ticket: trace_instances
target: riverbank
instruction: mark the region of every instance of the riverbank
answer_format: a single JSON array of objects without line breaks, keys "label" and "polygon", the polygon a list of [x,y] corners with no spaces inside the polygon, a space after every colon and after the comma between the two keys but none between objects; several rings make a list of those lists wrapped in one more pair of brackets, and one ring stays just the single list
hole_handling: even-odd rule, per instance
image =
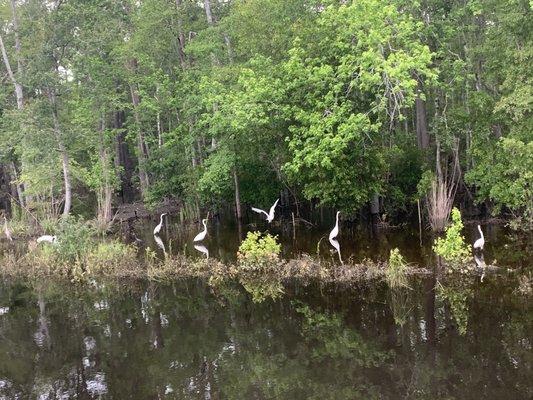
[{"label": "riverbank", "polygon": [[[238,263],[223,263],[215,259],[200,259],[180,254],[168,254],[163,258],[158,258],[155,253],[149,250],[143,255],[139,255],[136,247],[118,242],[106,242],[98,245],[85,254],[66,260],[50,246],[36,249],[20,256],[12,252],[5,252],[0,262],[0,275],[22,278],[49,277],[65,278],[75,282],[82,282],[92,278],[122,278],[145,279],[156,281],[162,281],[189,278],[201,278],[211,282],[227,280],[262,279],[275,281],[296,280],[314,280],[326,283],[338,283],[349,284],[364,280],[385,279],[389,266],[387,262],[375,262],[367,259],[362,263],[336,263],[307,255],[288,260],[278,259],[267,265],[262,265],[256,269],[246,268]],[[406,265],[403,273],[407,276],[429,275],[431,270],[415,265]]]}]

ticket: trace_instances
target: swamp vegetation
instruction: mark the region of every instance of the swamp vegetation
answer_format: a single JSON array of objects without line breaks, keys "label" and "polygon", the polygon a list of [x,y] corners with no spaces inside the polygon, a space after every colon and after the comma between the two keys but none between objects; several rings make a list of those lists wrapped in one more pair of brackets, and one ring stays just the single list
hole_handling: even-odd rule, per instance
[{"label": "swamp vegetation", "polygon": [[[0,1],[0,200],[4,236],[0,240],[0,399],[164,399],[533,399],[533,264],[533,94],[533,2],[524,0],[5,0]],[[256,214],[252,207],[267,210],[274,204],[273,213]]]}]

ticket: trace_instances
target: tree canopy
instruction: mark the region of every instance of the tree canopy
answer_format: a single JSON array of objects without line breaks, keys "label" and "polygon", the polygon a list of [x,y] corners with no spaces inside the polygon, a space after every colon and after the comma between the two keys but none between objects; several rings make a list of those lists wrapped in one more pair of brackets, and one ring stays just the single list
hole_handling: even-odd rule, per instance
[{"label": "tree canopy", "polygon": [[286,207],[297,207],[302,203],[339,209],[352,216],[369,205],[397,219],[411,212],[417,199],[427,200],[431,211],[432,190],[447,194],[451,202],[471,209],[476,204],[493,213],[507,212],[521,219],[524,227],[533,227],[532,60],[532,6],[528,0],[447,1],[363,0],[352,1],[330,0],[54,0],[4,0],[0,9],[3,80],[0,91],[0,153],[3,209],[27,209],[39,215],[81,214],[109,222],[115,206],[139,200],[154,204],[172,196],[197,208],[233,205],[240,218],[242,205],[268,206],[278,196]]}]

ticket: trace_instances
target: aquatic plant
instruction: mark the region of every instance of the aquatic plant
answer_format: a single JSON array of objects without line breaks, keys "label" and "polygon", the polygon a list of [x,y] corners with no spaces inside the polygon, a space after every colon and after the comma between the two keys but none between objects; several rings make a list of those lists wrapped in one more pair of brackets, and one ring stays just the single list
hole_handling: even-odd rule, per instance
[{"label": "aquatic plant", "polygon": [[246,239],[241,244],[237,254],[239,268],[246,270],[259,270],[272,269],[279,263],[279,255],[281,251],[281,245],[277,242],[277,237],[269,234],[262,235],[260,232],[248,232]]},{"label": "aquatic plant", "polygon": [[412,300],[410,294],[412,291],[405,288],[395,288],[390,291],[390,307],[393,314],[394,322],[400,327],[404,326],[407,321],[412,310]]},{"label": "aquatic plant", "polygon": [[452,269],[457,271],[466,272],[470,259],[470,251],[461,232],[464,228],[460,212],[457,208],[453,208],[451,213],[452,219],[451,224],[446,227],[445,236],[435,240],[433,247],[434,252],[442,257]]},{"label": "aquatic plant", "polygon": [[388,283],[390,287],[395,288],[404,287],[408,287],[407,272],[407,264],[405,261],[398,248],[393,248],[390,252],[388,268],[386,269],[385,276]]}]

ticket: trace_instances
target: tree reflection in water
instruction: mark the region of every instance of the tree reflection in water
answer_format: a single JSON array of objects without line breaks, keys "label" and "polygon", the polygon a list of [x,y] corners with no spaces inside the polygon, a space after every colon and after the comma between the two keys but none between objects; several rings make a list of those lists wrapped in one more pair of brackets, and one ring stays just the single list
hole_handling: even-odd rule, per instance
[{"label": "tree reflection in water", "polygon": [[[167,285],[139,282],[95,284],[92,288],[41,282],[32,286],[2,282],[0,289],[0,306],[5,311],[0,317],[0,398],[117,398],[140,399],[152,398],[221,399],[398,399],[467,398],[506,399],[531,398],[531,305],[515,292],[517,281],[487,278],[481,286],[478,280],[457,283],[444,282],[436,292],[434,277],[424,281],[410,283],[410,289],[391,291],[382,283],[366,284],[351,288],[259,282],[242,282],[248,289],[227,281],[215,286],[189,281]],[[35,331],[45,335],[41,347],[35,340]]]}]

